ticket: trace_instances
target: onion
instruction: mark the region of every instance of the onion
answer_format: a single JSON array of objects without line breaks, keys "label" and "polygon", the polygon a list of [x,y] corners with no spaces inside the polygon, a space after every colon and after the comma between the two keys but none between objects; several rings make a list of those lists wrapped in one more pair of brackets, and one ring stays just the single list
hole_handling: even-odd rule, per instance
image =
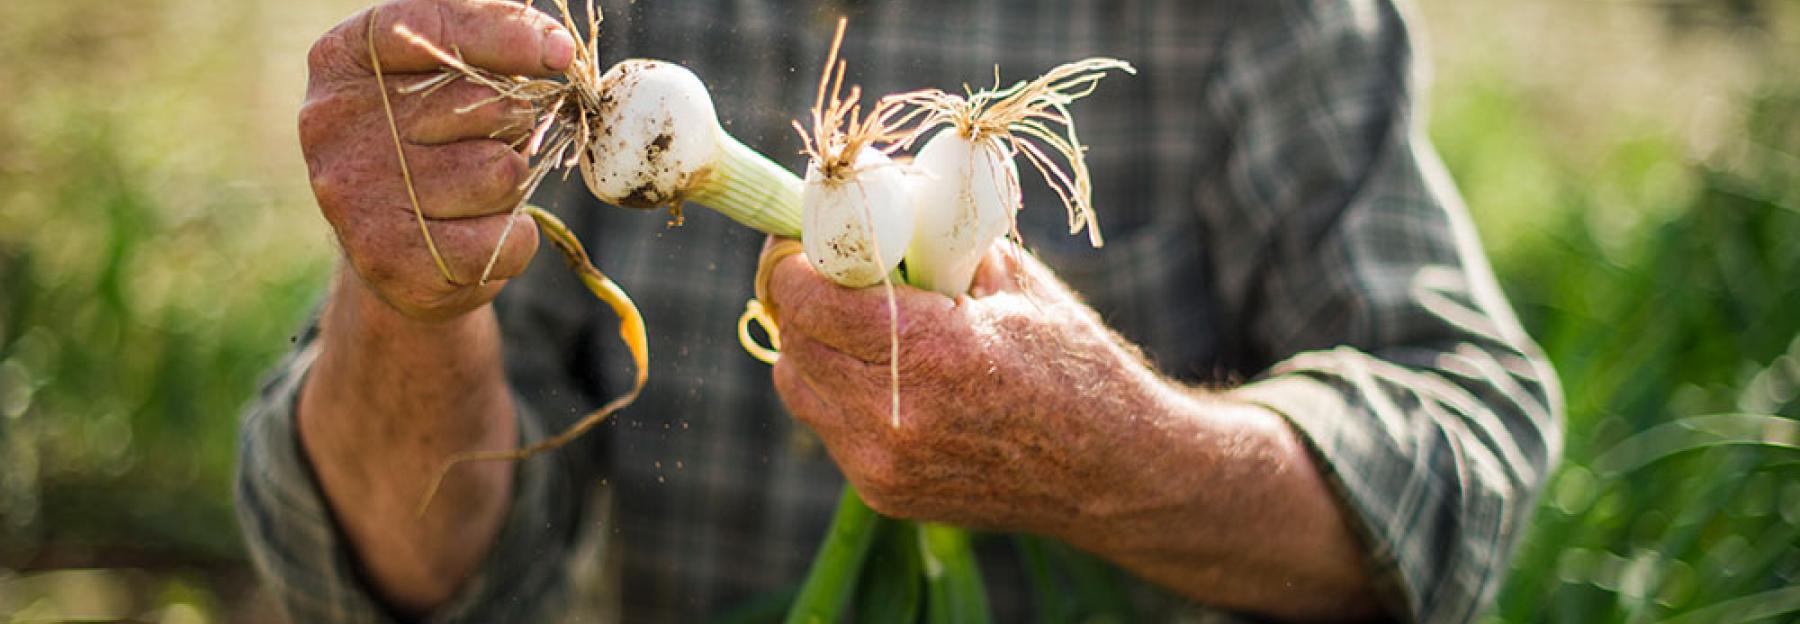
[{"label": "onion", "polygon": [[1014,219],[1021,201],[1020,183],[1013,155],[1023,155],[1061,200],[1068,212],[1071,235],[1087,229],[1092,246],[1102,246],[1097,217],[1091,203],[1091,180],[1068,104],[1091,93],[1108,70],[1134,71],[1129,64],[1115,59],[1091,58],[1057,66],[1039,78],[1002,89],[983,90],[963,96],[930,89],[898,94],[883,100],[915,108],[925,117],[901,144],[907,145],[941,127],[921,150],[913,164],[922,175],[915,191],[917,231],[905,261],[911,283],[952,297],[966,292],[981,258],[1001,233],[1016,229]]},{"label": "onion", "polygon": [[973,142],[952,129],[939,132],[919,151],[912,164],[919,177],[914,194],[916,229],[906,256],[908,280],[912,285],[954,297],[967,291],[981,256],[999,236],[1011,230],[1020,201],[1020,184],[1011,151],[995,137]]},{"label": "onion", "polygon": [[877,149],[865,146],[844,174],[834,176],[823,173],[817,161],[809,165],[803,195],[803,244],[806,255],[819,273],[838,284],[849,287],[874,286],[897,267],[913,239],[914,227],[909,181],[899,165]]}]

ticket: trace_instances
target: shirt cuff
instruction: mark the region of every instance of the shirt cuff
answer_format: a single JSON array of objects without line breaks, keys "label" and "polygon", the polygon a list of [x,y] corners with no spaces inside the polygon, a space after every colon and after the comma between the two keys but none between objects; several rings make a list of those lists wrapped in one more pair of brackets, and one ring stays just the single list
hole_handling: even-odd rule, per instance
[{"label": "shirt cuff", "polygon": [[[301,383],[316,357],[317,345],[307,344],[299,347],[267,382],[256,404],[247,411],[241,430],[237,488],[237,511],[249,552],[265,582],[294,621],[382,623],[403,621],[374,594],[330,511],[297,435],[294,418]],[[502,527],[479,570],[450,601],[422,621],[437,623],[543,620],[566,599],[564,556],[574,539],[580,500],[560,453],[546,453],[518,463],[514,472],[513,497]],[[521,401],[514,399],[522,446],[545,437],[540,419]]]},{"label": "shirt cuff", "polygon": [[1416,603],[1403,575],[1392,544],[1371,525],[1377,513],[1347,485],[1341,471],[1353,469],[1365,456],[1333,452],[1351,407],[1340,390],[1331,384],[1304,373],[1289,373],[1271,377],[1238,388],[1231,393],[1236,398],[1270,409],[1284,418],[1300,434],[1324,477],[1365,548],[1365,562],[1379,599],[1389,613],[1399,615],[1403,621],[1415,621]]},{"label": "shirt cuff", "polygon": [[1492,376],[1458,376],[1456,369],[1503,370],[1501,363],[1464,361],[1486,352],[1438,356],[1436,367],[1410,367],[1348,347],[1303,353],[1277,365],[1271,378],[1238,389],[1238,397],[1269,407],[1286,417],[1307,441],[1367,542],[1373,577],[1397,616],[1422,623],[1475,621],[1505,578],[1511,547],[1533,505],[1535,488],[1550,460],[1545,446],[1521,447],[1519,438],[1543,439],[1542,429],[1554,425],[1499,398],[1508,395],[1506,379]]}]

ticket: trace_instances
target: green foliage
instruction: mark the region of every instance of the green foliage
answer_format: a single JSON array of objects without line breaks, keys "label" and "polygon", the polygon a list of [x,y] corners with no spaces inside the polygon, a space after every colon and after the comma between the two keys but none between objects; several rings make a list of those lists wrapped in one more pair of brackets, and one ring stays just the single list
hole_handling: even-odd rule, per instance
[{"label": "green foliage", "polygon": [[1800,400],[1800,249],[1800,203],[1794,194],[1795,154],[1800,154],[1800,93],[1767,92],[1750,101],[1745,130],[1715,156],[1689,163],[1666,137],[1626,140],[1595,163],[1568,163],[1517,128],[1527,125],[1518,96],[1496,89],[1446,110],[1439,141],[1452,168],[1463,172],[1469,203],[1478,210],[1516,210],[1497,218],[1511,237],[1497,245],[1496,267],[1521,317],[1557,365],[1568,397],[1566,461],[1544,496],[1495,615],[1508,621],[1637,622],[1691,612],[1693,621],[1734,621],[1793,616],[1800,604],[1791,588],[1800,578]]},{"label": "green foliage", "polygon": [[[87,230],[76,249],[50,249],[27,240],[0,240],[5,279],[0,281],[0,355],[7,386],[5,413],[0,424],[8,450],[3,456],[8,478],[0,513],[10,530],[0,533],[0,561],[31,559],[41,536],[83,542],[94,548],[164,548],[205,558],[235,553],[226,483],[232,462],[234,415],[316,290],[317,266],[285,266],[274,282],[240,282],[249,272],[225,268],[248,259],[222,257],[207,241],[228,238],[234,211],[249,202],[224,188],[189,219],[174,221],[104,142],[107,119],[77,116],[58,129],[58,140],[71,147],[67,184],[51,189],[56,213],[39,226]],[[256,289],[254,298],[222,292],[239,287]]]},{"label": "green foliage", "polygon": [[[242,587],[247,579],[231,507],[230,475],[234,456],[237,413],[316,295],[330,258],[327,240],[303,203],[304,176],[270,173],[297,170],[292,140],[269,128],[292,128],[291,109],[272,127],[255,97],[282,94],[251,82],[265,59],[243,51],[226,33],[257,33],[264,4],[157,0],[124,4],[75,0],[53,3],[0,3],[0,84],[13,85],[0,116],[0,282],[0,620],[24,604],[48,620],[74,616],[33,600],[33,587],[122,585],[119,616],[172,604],[213,613],[221,578]],[[91,566],[155,568],[153,575],[47,575],[8,582],[9,570]]]}]

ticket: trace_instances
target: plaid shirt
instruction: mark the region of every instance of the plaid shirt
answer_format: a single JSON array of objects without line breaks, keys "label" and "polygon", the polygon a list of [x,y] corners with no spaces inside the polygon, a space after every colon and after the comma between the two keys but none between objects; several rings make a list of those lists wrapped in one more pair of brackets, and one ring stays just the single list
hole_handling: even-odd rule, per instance
[{"label": "plaid shirt", "polygon": [[[871,93],[991,83],[996,62],[1008,82],[1090,54],[1127,58],[1141,70],[1136,77],[1114,76],[1075,108],[1089,153],[1106,246],[1098,251],[1066,233],[1061,206],[1033,180],[1019,224],[1029,246],[1166,375],[1188,383],[1246,384],[1237,392],[1286,416],[1312,447],[1365,541],[1369,566],[1395,611],[1414,621],[1461,622],[1477,617],[1504,577],[1507,556],[1560,449],[1560,397],[1553,373],[1520,328],[1493,277],[1451,182],[1422,134],[1414,52],[1400,8],[1379,0],[1337,2],[1128,0],[843,2],[687,0],[605,4],[604,57],[648,56],[679,61],[708,81],[726,129],[797,171],[803,163],[789,121],[807,110],[836,15],[852,17],[844,51],[853,79]],[[642,304],[653,345],[651,383],[640,401],[565,449],[521,463],[509,516],[483,569],[432,621],[541,621],[596,599],[632,621],[697,620],[799,580],[822,535],[843,479],[815,439],[785,415],[764,366],[739,351],[732,327],[751,286],[760,236],[705,210],[689,211],[685,227],[668,229],[664,215],[602,207],[573,182],[536,198],[568,219],[606,270]],[[310,329],[245,416],[238,493],[241,521],[255,562],[296,621],[377,622],[391,619],[368,589],[323,500],[294,434],[293,401],[314,349]],[[525,440],[539,438],[627,388],[630,370],[613,323],[550,253],[497,300]],[[1026,618],[1022,578],[1006,541],[989,539],[980,550],[1001,622]]]}]

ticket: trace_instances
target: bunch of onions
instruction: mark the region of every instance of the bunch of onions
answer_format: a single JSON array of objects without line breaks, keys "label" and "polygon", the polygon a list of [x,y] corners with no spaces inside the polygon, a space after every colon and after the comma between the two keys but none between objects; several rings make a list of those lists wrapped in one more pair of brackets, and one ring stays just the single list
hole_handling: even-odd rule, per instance
[{"label": "bunch of onions", "polygon": [[[821,78],[809,129],[795,123],[810,157],[803,192],[802,248],[818,273],[843,286],[857,288],[881,284],[887,291],[889,311],[891,426],[900,427],[899,349],[894,281],[954,296],[967,292],[978,262],[1001,234],[1016,230],[1014,218],[1021,201],[1021,186],[1013,156],[1022,153],[1058,194],[1070,214],[1071,234],[1086,228],[1095,247],[1102,243],[1092,207],[1088,170],[1066,105],[1090,93],[1108,69],[1133,70],[1127,63],[1112,59],[1091,59],[1060,66],[1037,80],[960,97],[931,89],[883,97],[864,116],[858,87],[842,87],[846,64],[837,58],[846,24],[840,19]],[[899,595],[885,610],[910,614],[905,596],[917,596],[921,578],[932,621],[986,621],[989,616],[981,577],[967,533],[953,526],[884,519],[865,505],[852,487],[846,486],[831,526],[786,620],[790,624],[837,621],[860,576],[871,586],[863,592],[877,603]],[[758,300],[749,302],[738,333],[750,353],[773,364],[779,353],[753,343],[748,332],[749,321],[761,321],[778,350],[780,333],[761,302],[778,251],[767,255],[757,277]],[[898,165],[889,155],[939,128],[909,165]],[[868,553],[877,549],[888,554],[886,568],[862,570]]]},{"label": "bunch of onions", "polygon": [[[525,198],[552,172],[579,170],[588,189],[604,202],[635,209],[671,208],[672,224],[679,224],[684,201],[706,206],[758,231],[799,242],[818,273],[843,286],[857,288],[881,284],[888,289],[893,426],[899,427],[897,310],[893,302],[895,281],[953,296],[966,292],[978,261],[998,236],[1015,229],[1021,186],[1013,156],[1022,155],[1040,172],[1068,209],[1071,234],[1087,229],[1095,247],[1101,244],[1086,167],[1067,104],[1090,93],[1107,69],[1132,70],[1122,60],[1092,59],[1060,66],[1037,80],[960,97],[932,89],[883,97],[864,116],[857,87],[842,92],[845,64],[837,59],[845,28],[840,19],[812,112],[810,131],[796,123],[810,157],[804,181],[729,135],[718,122],[710,96],[694,73],[670,62],[628,59],[601,73],[596,35],[600,18],[589,0],[585,35],[578,29],[566,0],[553,0],[569,32],[583,38],[562,81],[498,75],[475,67],[400,27],[401,34],[436,57],[447,69],[401,91],[425,94],[459,77],[495,90],[494,99],[468,106],[468,111],[502,98],[527,103],[536,110],[531,127],[515,146],[535,161],[521,189]],[[869,577],[875,592],[898,596],[894,612],[916,613],[915,599],[923,592],[933,620],[987,621],[985,593],[967,534],[954,527],[882,519],[847,486],[827,536],[789,613],[788,622],[837,621],[876,539],[899,568]],[[526,448],[463,453],[449,460],[438,479],[462,461],[520,459],[564,445],[635,399],[645,385],[648,357],[641,315],[623,291],[592,266],[576,238],[551,214],[522,201],[514,212],[529,212],[597,297],[613,306],[639,372],[634,388],[548,440]],[[750,353],[773,364],[779,349],[779,331],[762,304],[771,261],[758,268],[758,293],[739,322],[739,336]],[[446,280],[457,283],[438,253],[413,192],[414,210],[428,247]],[[747,329],[751,320],[764,323],[775,350],[755,344]],[[890,156],[931,135],[910,166],[898,163]],[[389,119],[409,191],[412,184],[390,108]],[[510,230],[510,220],[480,280],[484,283]],[[372,43],[369,51],[379,82],[380,64]]]}]

